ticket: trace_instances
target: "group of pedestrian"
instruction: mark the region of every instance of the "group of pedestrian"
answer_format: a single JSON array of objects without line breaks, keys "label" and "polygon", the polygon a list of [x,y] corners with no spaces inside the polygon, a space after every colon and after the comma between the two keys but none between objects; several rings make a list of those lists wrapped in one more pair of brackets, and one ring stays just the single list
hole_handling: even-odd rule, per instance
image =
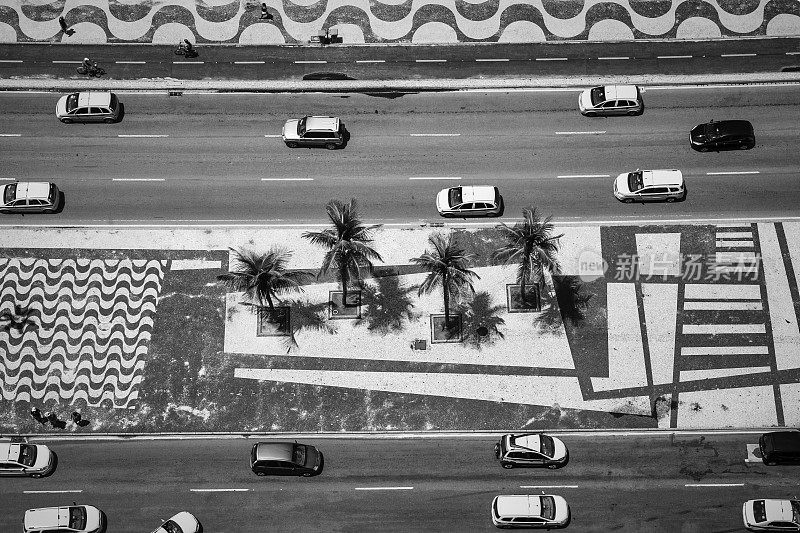
[{"label": "group of pedestrian", "polygon": [[[66,428],[67,422],[60,419],[56,413],[52,411],[43,414],[38,408],[34,406],[30,409],[31,416],[41,424],[45,425],[49,422],[55,429],[62,429]],[[90,424],[90,420],[83,419],[82,415],[77,411],[73,411],[71,415],[71,419],[74,424],[79,427],[84,427]]]},{"label": "group of pedestrian", "polygon": [[59,19],[59,22],[62,32],[68,36],[72,36],[75,32],[75,30],[70,28],[69,28],[64,17],[60,15]]}]

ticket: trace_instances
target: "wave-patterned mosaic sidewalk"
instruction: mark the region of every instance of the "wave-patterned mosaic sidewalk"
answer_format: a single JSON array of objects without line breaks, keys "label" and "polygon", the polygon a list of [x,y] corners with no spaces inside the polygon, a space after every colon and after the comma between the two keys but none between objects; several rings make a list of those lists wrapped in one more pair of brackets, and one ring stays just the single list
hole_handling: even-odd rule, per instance
[{"label": "wave-patterned mosaic sidewalk", "polygon": [[0,310],[8,323],[0,331],[0,373],[3,399],[19,401],[50,401],[71,403],[81,400],[90,406],[130,407],[138,397],[157,302],[163,279],[164,262],[151,260],[0,258]]},{"label": "wave-patterned mosaic sidewalk", "polygon": [[[207,2],[190,0],[143,1],[85,0],[0,0],[0,42],[50,42],[89,43],[124,42],[173,44],[184,37],[202,43],[279,44],[307,43],[312,36],[335,26],[344,44],[373,43],[537,42],[571,40],[628,40],[657,38],[686,39],[755,36],[800,36],[800,2],[793,0],[490,0],[483,1],[451,0],[266,0],[268,14],[263,19],[260,2],[212,0]],[[58,20],[63,15],[73,35],[63,33]]]}]

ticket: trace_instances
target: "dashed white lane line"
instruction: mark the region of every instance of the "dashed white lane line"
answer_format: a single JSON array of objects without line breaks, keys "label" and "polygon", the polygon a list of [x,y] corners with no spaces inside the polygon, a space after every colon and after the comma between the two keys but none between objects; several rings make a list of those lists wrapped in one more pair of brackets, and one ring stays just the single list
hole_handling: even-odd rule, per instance
[{"label": "dashed white lane line", "polygon": [[250,491],[250,489],[244,488],[212,488],[210,489],[190,489],[191,492],[245,492]]},{"label": "dashed white lane line", "polygon": [[556,177],[562,179],[585,178],[608,178],[612,176],[605,174],[580,174],[578,175],[559,175]]},{"label": "dashed white lane line", "polygon": [[521,485],[520,488],[525,489],[553,489],[574,488],[579,488],[579,485]]},{"label": "dashed white lane line", "polygon": [[279,134],[265,134],[264,137],[267,138],[280,138],[283,136]]},{"label": "dashed white lane line", "polygon": [[0,134],[0,137],[21,137],[21,134],[16,134],[2,133],[4,134]]},{"label": "dashed white lane line", "polygon": [[555,134],[558,135],[590,135],[605,134],[607,131],[556,131]]},{"label": "dashed white lane line", "polygon": [[68,60],[53,60],[52,63],[55,64],[82,64],[82,61]]},{"label": "dashed white lane line", "polygon": [[745,483],[697,483],[695,484],[685,484],[685,487],[743,487]]},{"label": "dashed white lane line", "polygon": [[448,61],[445,59],[416,59],[415,62],[420,63],[443,63]]},{"label": "dashed white lane line", "polygon": [[706,175],[747,175],[760,174],[760,171],[720,171],[716,172],[707,172]]},{"label": "dashed white lane line", "polygon": [[112,178],[112,181],[131,182],[161,182],[165,181],[165,178]]},{"label": "dashed white lane line", "polygon": [[0,60],[0,63],[23,63],[23,60],[1,59],[3,60]]},{"label": "dashed white lane line", "polygon": [[598,57],[599,60],[627,60],[631,59],[627,56],[608,56],[604,57]]},{"label": "dashed white lane line", "polygon": [[689,59],[693,57],[692,55],[665,55],[661,56],[657,56],[657,59]]},{"label": "dashed white lane line", "polygon": [[476,58],[475,61],[478,62],[508,62],[511,60],[507,58]]},{"label": "dashed white lane line", "polygon": [[786,55],[800,55],[800,51],[789,51],[791,52],[786,52]]},{"label": "dashed white lane line", "polygon": [[413,490],[413,486],[391,486],[387,487],[356,487],[353,489],[360,491],[366,491],[389,490]]},{"label": "dashed white lane line", "polygon": [[314,181],[314,178],[261,178],[261,181]]},{"label": "dashed white lane line", "polygon": [[297,60],[293,62],[296,64],[326,64],[327,62],[328,61],[318,60]]},{"label": "dashed white lane line", "polygon": [[720,58],[721,57],[754,57],[758,55],[755,53],[734,53],[732,54],[721,54]]},{"label": "dashed white lane line", "polygon": [[409,180],[460,180],[463,178],[459,177],[434,176],[415,176],[413,177],[409,177]]},{"label": "dashed white lane line", "polygon": [[384,63],[387,61],[383,60],[356,60],[356,63]]},{"label": "dashed white lane line", "polygon": [[0,177],[0,181],[16,181],[16,178],[10,177]]},{"label": "dashed white lane line", "polygon": [[166,134],[118,134],[118,138],[165,138],[169,136]]},{"label": "dashed white lane line", "polygon": [[204,64],[204,61],[174,61],[171,63],[176,64]]},{"label": "dashed white lane line", "polygon": [[144,61],[115,61],[116,64],[146,64],[146,62]]},{"label": "dashed white lane line", "polygon": [[535,58],[536,61],[566,61],[569,59],[565,57],[543,57],[541,58]]},{"label": "dashed white lane line", "polygon": [[52,494],[73,493],[82,493],[82,490],[26,490],[22,492],[25,494]]},{"label": "dashed white lane line", "polygon": [[410,136],[415,137],[457,137],[461,135],[460,133],[411,133]]},{"label": "dashed white lane line", "polygon": [[265,61],[234,61],[234,64],[248,65],[253,64],[265,64]]}]

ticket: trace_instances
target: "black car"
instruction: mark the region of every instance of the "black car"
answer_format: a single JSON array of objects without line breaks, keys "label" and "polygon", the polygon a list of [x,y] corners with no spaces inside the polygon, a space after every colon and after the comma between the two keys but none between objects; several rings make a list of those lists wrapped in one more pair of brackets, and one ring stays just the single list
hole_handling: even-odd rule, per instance
[{"label": "black car", "polygon": [[319,475],[323,471],[324,461],[323,455],[316,447],[295,442],[260,442],[253,445],[251,452],[251,458],[250,462],[252,471],[260,476],[269,475],[302,476],[307,477]]},{"label": "black car", "polygon": [[761,454],[763,463],[767,465],[786,464],[800,464],[800,431],[777,431],[763,434],[759,440],[759,447]]},{"label": "black car", "polygon": [[751,122],[744,120],[731,120],[713,121],[699,125],[692,129],[690,135],[691,148],[700,152],[736,149],[752,149],[755,145],[754,131]]}]

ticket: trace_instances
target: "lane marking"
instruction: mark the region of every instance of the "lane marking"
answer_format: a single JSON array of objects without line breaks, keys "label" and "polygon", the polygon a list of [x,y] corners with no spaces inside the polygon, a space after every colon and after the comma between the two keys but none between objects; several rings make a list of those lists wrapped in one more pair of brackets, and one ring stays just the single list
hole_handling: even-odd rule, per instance
[{"label": "lane marking", "polygon": [[26,494],[51,494],[72,493],[81,493],[83,490],[24,490],[23,493]]},{"label": "lane marking", "polygon": [[747,175],[760,174],[760,171],[722,171],[718,172],[707,172],[706,175],[741,175],[739,174]]},{"label": "lane marking", "polygon": [[21,63],[24,61],[22,60],[18,60],[2,59],[1,61],[0,59],[0,63]]},{"label": "lane marking", "polygon": [[165,138],[170,135],[164,134],[118,134],[118,137],[123,138]]},{"label": "lane marking", "polygon": [[411,133],[410,136],[415,137],[456,137],[462,135],[459,133]]},{"label": "lane marking", "polygon": [[463,178],[459,177],[442,177],[430,176],[428,177],[424,176],[421,176],[417,177],[409,177],[409,180],[460,180]]},{"label": "lane marking", "polygon": [[566,61],[569,59],[565,57],[544,57],[542,58],[535,58],[536,61]]},{"label": "lane marking", "polygon": [[658,59],[688,59],[694,57],[691,55],[665,55],[661,56],[657,56]]},{"label": "lane marking", "polygon": [[583,178],[607,178],[612,176],[605,174],[586,174],[582,175],[559,175],[556,177],[562,179]]},{"label": "lane marking", "polygon": [[234,64],[246,64],[244,65],[251,64],[265,64],[265,61],[234,61]]},{"label": "lane marking", "polygon": [[397,486],[395,487],[355,487],[354,491],[355,490],[365,491],[382,490],[413,490],[414,486]]},{"label": "lane marking", "polygon": [[115,61],[116,64],[146,64],[146,62],[144,61]]},{"label": "lane marking", "polygon": [[191,492],[245,492],[250,491],[250,489],[244,488],[214,488],[212,489],[190,489]]},{"label": "lane marking", "polygon": [[475,61],[478,62],[508,62],[511,60],[507,58],[476,58]]},{"label": "lane marking", "polygon": [[0,133],[0,137],[21,137],[21,134],[14,134],[6,133],[2,133],[1,135]]},{"label": "lane marking", "polygon": [[62,60],[53,60],[52,63],[55,64],[82,64],[82,61]]},{"label": "lane marking", "polygon": [[791,52],[786,52],[786,55],[800,55],[800,51],[793,51]]},{"label": "lane marking", "polygon": [[745,483],[698,483],[696,484],[685,484],[685,487],[743,487]]},{"label": "lane marking", "polygon": [[165,181],[165,178],[112,178],[112,181],[122,181],[143,182],[161,182]]},{"label": "lane marking", "polygon": [[264,137],[267,138],[280,138],[283,136],[279,134],[265,134]]},{"label": "lane marking", "polygon": [[173,64],[204,64],[204,61],[173,61]]},{"label": "lane marking", "polygon": [[384,63],[387,61],[383,60],[357,60],[354,62],[359,63]]},{"label": "lane marking", "polygon": [[606,133],[606,131],[556,131],[555,134],[558,135],[591,135],[602,134]]},{"label": "lane marking", "polygon": [[327,62],[328,61],[312,60],[297,60],[293,62],[296,64],[326,64]]},{"label": "lane marking", "polygon": [[551,489],[572,488],[579,488],[579,485],[521,485],[520,488],[525,489]]},{"label": "lane marking", "polygon": [[8,177],[0,177],[0,180],[7,181],[16,181],[16,178]]},{"label": "lane marking", "polygon": [[261,181],[314,181],[314,178],[261,178]]},{"label": "lane marking", "polygon": [[606,57],[599,57],[596,59],[603,60],[627,60],[631,59],[627,56],[608,56]]},{"label": "lane marking", "polygon": [[445,59],[416,59],[415,62],[420,63],[443,63],[448,61]]},{"label": "lane marking", "polygon": [[758,55],[755,53],[734,53],[732,54],[721,54],[720,58],[721,57],[754,57]]}]

